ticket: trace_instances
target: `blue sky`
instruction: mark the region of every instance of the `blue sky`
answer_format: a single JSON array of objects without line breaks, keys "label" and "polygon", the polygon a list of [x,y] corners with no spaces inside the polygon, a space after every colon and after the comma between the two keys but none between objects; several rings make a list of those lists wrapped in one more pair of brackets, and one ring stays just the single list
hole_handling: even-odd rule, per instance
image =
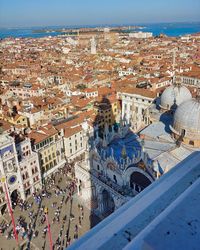
[{"label": "blue sky", "polygon": [[22,27],[37,26],[64,25],[109,24],[147,23],[162,22],[173,22],[196,21],[200,21],[200,0],[0,0],[0,27]]}]

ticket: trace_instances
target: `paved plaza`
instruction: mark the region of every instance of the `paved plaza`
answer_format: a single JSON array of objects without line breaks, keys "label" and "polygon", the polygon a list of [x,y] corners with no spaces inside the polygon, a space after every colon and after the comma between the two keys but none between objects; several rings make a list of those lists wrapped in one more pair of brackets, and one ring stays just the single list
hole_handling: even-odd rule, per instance
[{"label": "paved plaza", "polygon": [[[50,249],[49,240],[49,236],[46,228],[46,224],[44,212],[44,207],[48,207],[48,215],[51,231],[54,249],[63,249],[86,232],[101,220],[93,214],[92,216],[90,212],[78,199],[76,191],[75,189],[73,195],[69,196],[70,192],[68,188],[73,181],[72,177],[64,176],[60,173],[55,176],[55,184],[49,187],[50,197],[42,197],[40,205],[36,203],[36,199],[32,197],[28,200],[28,204],[33,206],[23,211],[22,212],[18,204],[14,210],[15,223],[17,225],[20,215],[26,224],[26,228],[32,227],[34,230],[29,238],[28,234],[23,237],[22,233],[19,233],[19,239],[20,249],[36,249],[40,250]],[[10,224],[8,228],[0,236],[0,249],[17,249],[16,242],[13,237],[12,230],[11,219],[7,211],[0,219],[0,226],[7,224]],[[58,190],[64,191],[59,193]]]}]

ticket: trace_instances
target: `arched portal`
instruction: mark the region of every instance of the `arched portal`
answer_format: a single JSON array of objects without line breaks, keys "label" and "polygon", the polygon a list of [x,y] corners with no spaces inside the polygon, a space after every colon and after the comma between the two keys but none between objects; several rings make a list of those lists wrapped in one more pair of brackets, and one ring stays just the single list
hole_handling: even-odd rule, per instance
[{"label": "arched portal", "polygon": [[1,208],[1,215],[4,215],[5,212],[7,207],[7,204],[4,204]]},{"label": "arched portal", "polygon": [[102,192],[102,200],[103,210],[103,214],[107,216],[108,215],[112,213],[115,209],[115,205],[114,201],[112,197],[108,191],[104,189]]},{"label": "arched portal", "polygon": [[19,198],[19,194],[17,190],[16,188],[11,194],[10,197],[13,209],[15,207],[17,203]]},{"label": "arched portal", "polygon": [[143,190],[145,188],[151,184],[151,183],[150,179],[146,177],[143,173],[139,172],[133,172],[130,177],[130,187],[134,189],[135,191],[139,192]]}]

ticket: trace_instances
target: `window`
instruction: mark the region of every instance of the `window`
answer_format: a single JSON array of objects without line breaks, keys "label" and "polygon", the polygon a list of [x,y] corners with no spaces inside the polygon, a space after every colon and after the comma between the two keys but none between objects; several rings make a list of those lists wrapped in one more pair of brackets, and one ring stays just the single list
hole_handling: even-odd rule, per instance
[{"label": "window", "polygon": [[97,165],[97,170],[100,170],[100,168],[98,164]]},{"label": "window", "polygon": [[184,137],[186,133],[185,129],[182,129],[181,134],[182,137]]},{"label": "window", "polygon": [[115,183],[117,183],[117,180],[116,175],[113,175],[113,180],[114,178]]},{"label": "window", "polygon": [[189,144],[190,145],[194,146],[194,141],[191,141],[190,139]]},{"label": "window", "polygon": [[72,149],[70,149],[70,154],[72,154]]}]

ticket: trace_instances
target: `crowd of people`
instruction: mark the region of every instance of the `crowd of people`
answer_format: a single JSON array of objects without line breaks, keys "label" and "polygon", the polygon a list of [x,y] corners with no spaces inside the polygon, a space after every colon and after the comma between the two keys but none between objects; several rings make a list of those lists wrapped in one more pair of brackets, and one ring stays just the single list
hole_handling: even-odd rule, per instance
[{"label": "crowd of people", "polygon": [[[57,238],[53,244],[54,249],[61,250],[70,245],[72,241],[76,240],[79,235],[79,230],[82,226],[82,222],[84,218],[84,209],[82,205],[78,204],[78,214],[73,214],[72,208],[73,196],[76,191],[76,181],[72,165],[66,165],[65,167],[54,173],[46,179],[44,184],[42,190],[37,190],[33,195],[33,199],[26,201],[19,200],[15,206],[14,213],[17,206],[21,212],[26,212],[26,217],[20,215],[15,221],[16,225],[16,229],[18,236],[21,240],[26,240],[29,244],[31,240],[39,236],[45,239],[48,232],[48,227],[46,219],[45,209],[46,209],[44,204],[46,199],[49,199],[48,203],[49,205],[48,210],[51,218],[50,223],[52,229],[54,224],[60,224],[60,229]],[[3,222],[0,226],[0,234],[4,236],[9,240],[14,238],[14,235],[11,223]],[[71,222],[76,219],[78,223],[74,225],[74,235],[70,234],[72,227]],[[71,210],[68,215],[63,211],[66,207],[69,202]],[[65,233],[64,232],[66,225],[68,225]],[[43,248],[45,250],[45,244]]]}]

